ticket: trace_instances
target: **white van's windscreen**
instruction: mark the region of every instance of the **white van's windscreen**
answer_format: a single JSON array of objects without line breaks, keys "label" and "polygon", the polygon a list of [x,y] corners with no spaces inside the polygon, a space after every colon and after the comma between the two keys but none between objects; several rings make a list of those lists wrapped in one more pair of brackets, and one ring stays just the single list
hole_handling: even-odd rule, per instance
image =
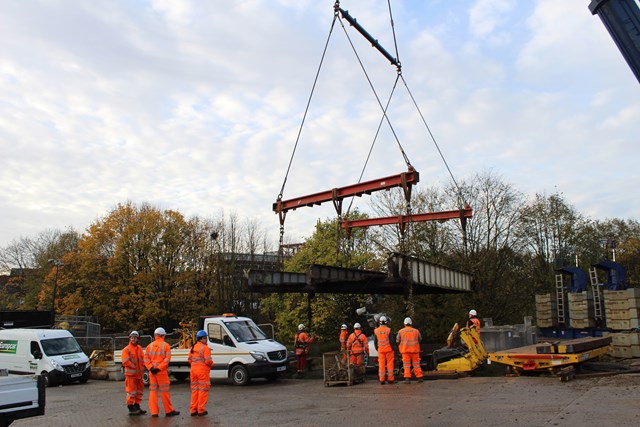
[{"label": "white van's windscreen", "polygon": [[53,356],[76,353],[82,352],[82,350],[77,342],[74,338],[70,337],[63,337],[65,338],[46,339],[41,341],[42,346],[44,353],[48,356]]},{"label": "white van's windscreen", "polygon": [[242,342],[259,340],[263,340],[267,339],[263,332],[251,321],[236,321],[232,322],[225,322],[225,324],[231,333],[235,338],[238,342]]}]

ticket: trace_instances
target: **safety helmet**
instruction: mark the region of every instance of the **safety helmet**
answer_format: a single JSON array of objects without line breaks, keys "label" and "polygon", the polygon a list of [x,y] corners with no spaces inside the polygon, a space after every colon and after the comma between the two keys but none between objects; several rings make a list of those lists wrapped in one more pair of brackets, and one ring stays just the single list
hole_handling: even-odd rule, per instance
[{"label": "safety helmet", "polygon": [[166,334],[165,328],[159,327],[155,329],[154,334],[154,335],[158,335],[165,336]]},{"label": "safety helmet", "polygon": [[473,316],[477,316],[477,311],[474,309],[473,309],[469,311],[469,315]]},{"label": "safety helmet", "polygon": [[134,337],[138,337],[140,336],[138,332],[139,331],[133,330],[129,335],[129,337],[136,336]]},{"label": "safety helmet", "polygon": [[342,324],[341,326],[341,330],[345,330],[349,328],[347,326],[346,324]]},{"label": "safety helmet", "polygon": [[386,324],[387,322],[387,317],[383,315],[379,318],[379,322],[382,324]]},{"label": "safety helmet", "polygon": [[196,335],[196,337],[198,340],[204,337],[207,337],[208,335],[206,331],[204,330],[199,330]]},{"label": "safety helmet", "polygon": [[354,325],[354,329],[361,329],[361,324],[359,323],[355,323]]},{"label": "safety helmet", "polygon": [[412,325],[412,319],[410,317],[406,317],[404,320],[404,325]]},{"label": "safety helmet", "polygon": [[301,324],[298,325],[298,330],[301,331],[305,329],[305,325],[301,323]]}]

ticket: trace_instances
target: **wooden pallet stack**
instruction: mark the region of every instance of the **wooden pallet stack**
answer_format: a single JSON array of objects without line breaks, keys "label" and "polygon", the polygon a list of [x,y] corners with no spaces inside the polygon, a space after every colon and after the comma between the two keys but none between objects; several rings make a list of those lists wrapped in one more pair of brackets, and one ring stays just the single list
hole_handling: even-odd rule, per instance
[{"label": "wooden pallet stack", "polygon": [[640,288],[631,288],[618,291],[604,290],[605,314],[607,327],[617,331],[628,331],[632,329],[640,327],[639,317],[640,307]]},{"label": "wooden pallet stack", "polygon": [[569,311],[569,323],[570,327],[578,329],[591,328],[596,326],[595,319],[593,293],[590,291],[576,293],[572,292],[567,294]]},{"label": "wooden pallet stack", "polygon": [[557,327],[558,323],[557,308],[555,299],[551,293],[535,295],[536,305],[536,323],[538,327]]}]

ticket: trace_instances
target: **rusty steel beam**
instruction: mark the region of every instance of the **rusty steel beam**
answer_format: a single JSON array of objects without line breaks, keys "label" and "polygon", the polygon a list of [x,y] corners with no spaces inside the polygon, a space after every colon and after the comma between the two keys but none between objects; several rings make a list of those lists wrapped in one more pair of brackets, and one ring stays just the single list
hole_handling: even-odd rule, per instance
[{"label": "rusty steel beam", "polygon": [[377,226],[395,224],[403,225],[410,222],[443,221],[453,219],[472,218],[472,207],[466,207],[462,209],[446,211],[425,213],[408,215],[402,215],[377,218],[372,218],[357,220],[343,220],[341,225],[343,229],[360,228],[364,228],[372,226]]},{"label": "rusty steel beam", "polygon": [[360,196],[377,191],[386,190],[397,187],[402,187],[406,188],[419,183],[419,173],[410,167],[409,172],[404,172],[399,174],[334,189],[286,200],[277,200],[273,205],[273,211],[279,214],[285,213],[290,210],[294,210],[300,207],[319,205],[325,202],[332,201],[336,202],[348,197],[355,196]]}]

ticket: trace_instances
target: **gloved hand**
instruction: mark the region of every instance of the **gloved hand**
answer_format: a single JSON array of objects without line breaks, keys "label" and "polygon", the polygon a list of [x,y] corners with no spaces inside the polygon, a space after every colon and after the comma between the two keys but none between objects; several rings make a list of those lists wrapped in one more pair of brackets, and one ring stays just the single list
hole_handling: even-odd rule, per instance
[{"label": "gloved hand", "polygon": [[153,368],[149,370],[151,371],[150,372],[155,375],[156,374],[160,372],[161,371],[157,368]]}]

